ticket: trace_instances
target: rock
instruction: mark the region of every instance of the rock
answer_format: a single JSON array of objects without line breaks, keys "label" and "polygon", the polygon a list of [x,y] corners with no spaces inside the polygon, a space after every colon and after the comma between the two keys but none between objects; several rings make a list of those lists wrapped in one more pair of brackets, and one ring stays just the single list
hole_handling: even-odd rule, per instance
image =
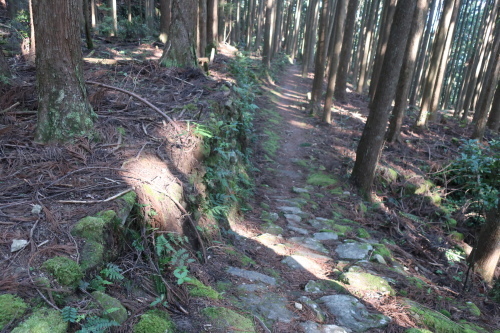
[{"label": "rock", "polygon": [[322,325],[311,321],[306,321],[308,322],[302,323],[300,325],[303,329],[305,333],[350,333],[350,329],[349,331],[342,327],[335,325]]},{"label": "rock", "polygon": [[108,295],[103,292],[97,291],[92,293],[92,295],[102,308],[104,317],[117,322],[120,324],[124,323],[127,319],[128,316],[127,311],[123,305],[121,304],[119,300]]},{"label": "rock", "polygon": [[294,305],[296,309],[301,310],[303,309],[303,305],[300,303],[295,302]]},{"label": "rock", "polygon": [[313,238],[319,241],[338,240],[338,234],[331,232],[321,232],[317,233],[314,233]]},{"label": "rock", "polygon": [[304,305],[315,314],[317,322],[324,322],[326,318],[326,314],[325,313],[319,306],[319,305],[310,298],[306,296],[301,296],[297,301],[301,302]]},{"label": "rock", "polygon": [[289,239],[289,240],[295,243],[297,243],[303,246],[312,250],[325,253],[329,253],[329,251],[317,240],[313,238],[303,237],[293,237]]},{"label": "rock", "polygon": [[276,285],[276,279],[274,278],[258,272],[246,270],[234,267],[229,267],[227,270],[228,273],[237,276],[242,277],[251,281],[260,281],[269,285]]},{"label": "rock", "polygon": [[292,187],[292,192],[297,193],[309,193],[309,190],[304,188],[294,187]]},{"label": "rock", "polygon": [[33,205],[31,212],[33,215],[37,215],[41,213],[42,211],[42,206],[38,205]]},{"label": "rock", "polygon": [[332,295],[321,297],[320,300],[326,307],[329,313],[335,317],[338,324],[354,331],[355,332],[363,332],[371,328],[378,328],[386,326],[391,320],[390,318],[380,314],[369,313],[366,308],[359,300],[352,296],[346,295]]},{"label": "rock", "polygon": [[13,239],[11,246],[11,253],[18,251],[24,248],[29,242],[26,240],[22,239],[18,240],[19,239]]},{"label": "rock", "polygon": [[279,215],[277,213],[271,212],[263,211],[260,217],[262,220],[270,222],[275,222],[279,219]]},{"label": "rock", "polygon": [[243,304],[243,307],[255,314],[263,318],[268,325],[271,326],[277,321],[285,323],[290,323],[296,316],[294,313],[287,309],[288,300],[284,297],[278,294],[271,292],[263,285],[248,285],[244,286],[240,286],[238,289],[241,293],[238,297]]},{"label": "rock", "polygon": [[369,273],[359,272],[353,272],[349,271],[349,272],[343,274],[342,278],[346,280],[348,284],[353,285],[356,289],[364,291],[371,291],[380,293],[384,295],[396,295],[393,289],[386,280],[378,276]]},{"label": "rock", "polygon": [[262,226],[262,230],[267,233],[275,235],[279,235],[283,234],[283,228],[273,223],[267,223],[263,225]]},{"label": "rock", "polygon": [[334,222],[335,221],[323,218],[317,217],[313,219],[308,221],[308,223],[316,229],[318,230],[325,229],[331,229],[331,227]]},{"label": "rock", "polygon": [[382,255],[378,254],[375,254],[373,257],[375,261],[379,262],[380,264],[387,265],[387,263]]},{"label": "rock", "polygon": [[287,205],[291,207],[295,207],[300,208],[301,204],[300,202],[291,200],[289,199],[278,199],[275,201],[277,201],[282,204]]},{"label": "rock", "polygon": [[[222,307],[208,307],[202,310],[202,312],[210,321],[217,330],[218,331],[226,332],[231,333],[236,332],[253,333],[255,332],[255,328],[252,320],[230,309]],[[169,330],[165,332],[171,332]]]},{"label": "rock", "polygon": [[287,228],[300,234],[304,235],[308,235],[309,233],[309,231],[305,229],[297,227],[290,225],[288,226],[287,227]]},{"label": "rock", "polygon": [[344,294],[349,292],[339,283],[333,280],[310,280],[305,286],[304,290],[307,292],[314,293],[321,293],[335,291]]},{"label": "rock", "polygon": [[324,261],[328,261],[333,260],[333,259],[327,256],[320,254],[311,251],[306,249],[307,250],[300,250],[294,251],[293,255],[301,256],[309,258],[318,259]]},{"label": "rock", "polygon": [[315,261],[303,256],[297,255],[290,255],[292,256],[288,256],[281,261],[284,264],[288,265],[290,268],[295,269],[299,269],[306,270],[310,272],[317,271],[323,271],[323,270],[322,266],[316,263]]},{"label": "rock", "polygon": [[299,215],[293,214],[284,214],[285,218],[289,224],[297,224],[301,222],[302,220],[302,219]]},{"label": "rock", "polygon": [[364,259],[368,256],[369,252],[374,248],[370,244],[351,241],[342,244],[337,247],[335,251],[341,259],[359,260]]},{"label": "rock", "polygon": [[299,214],[303,213],[301,209],[297,207],[285,206],[281,206],[277,208],[282,212],[286,214]]}]

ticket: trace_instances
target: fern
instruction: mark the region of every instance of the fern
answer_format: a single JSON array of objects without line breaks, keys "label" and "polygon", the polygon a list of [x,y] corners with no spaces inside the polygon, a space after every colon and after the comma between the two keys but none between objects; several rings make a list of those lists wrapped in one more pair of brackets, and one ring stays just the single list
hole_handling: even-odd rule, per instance
[{"label": "fern", "polygon": [[64,321],[73,323],[76,322],[77,318],[77,309],[72,307],[66,306],[61,310],[61,314]]},{"label": "fern", "polygon": [[103,318],[95,316],[91,316],[93,317],[88,317],[86,321],[82,326],[82,328],[78,331],[76,332],[81,333],[101,333],[105,332],[108,328],[120,326],[116,321]]},{"label": "fern", "polygon": [[119,281],[124,279],[124,277],[121,273],[122,271],[123,270],[116,265],[108,262],[107,267],[99,272],[105,277],[111,280]]}]

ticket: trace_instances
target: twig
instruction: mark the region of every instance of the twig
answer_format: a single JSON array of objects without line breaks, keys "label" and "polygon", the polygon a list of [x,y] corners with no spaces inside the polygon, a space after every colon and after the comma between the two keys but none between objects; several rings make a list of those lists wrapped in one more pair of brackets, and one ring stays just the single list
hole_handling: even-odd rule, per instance
[{"label": "twig", "polygon": [[77,200],[59,200],[56,202],[63,203],[84,204],[88,204],[99,203],[108,202],[117,198],[133,190],[132,188],[129,188],[117,194],[107,198],[103,200],[91,200],[87,201]]},{"label": "twig", "polygon": [[15,103],[9,107],[5,109],[0,111],[0,115],[1,114],[5,113],[9,111],[20,104],[21,103],[17,102]]},{"label": "twig", "polygon": [[171,118],[157,107],[142,97],[137,94],[124,89],[112,86],[97,82],[91,81],[86,81],[87,84],[90,84],[95,85],[114,90],[122,92],[136,98],[151,108],[162,116],[171,123],[178,132],[180,132],[180,129],[173,119]]},{"label": "twig", "polygon": [[193,86],[195,85],[182,79],[178,78],[177,77],[166,74],[166,76],[176,79],[180,81],[189,85]]},{"label": "twig", "polygon": [[254,315],[254,317],[260,324],[266,333],[271,333],[271,332],[267,327],[265,324],[258,316]]}]

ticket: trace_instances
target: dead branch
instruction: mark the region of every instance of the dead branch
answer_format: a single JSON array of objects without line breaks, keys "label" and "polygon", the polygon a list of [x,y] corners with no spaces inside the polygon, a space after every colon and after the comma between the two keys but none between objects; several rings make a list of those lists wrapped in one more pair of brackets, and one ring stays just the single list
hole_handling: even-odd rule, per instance
[{"label": "dead branch", "polygon": [[171,118],[165,113],[148,101],[142,97],[137,94],[124,89],[112,86],[97,82],[91,81],[86,81],[87,84],[90,84],[100,86],[105,88],[114,90],[122,92],[136,98],[143,103],[151,108],[156,112],[158,113],[168,121],[172,124],[176,131],[180,132],[180,129],[173,119]]},{"label": "dead branch", "polygon": [[63,203],[82,204],[88,204],[99,203],[108,202],[113,200],[133,190],[132,188],[129,188],[117,194],[102,200],[90,200],[86,201],[74,200],[59,200],[56,202]]}]

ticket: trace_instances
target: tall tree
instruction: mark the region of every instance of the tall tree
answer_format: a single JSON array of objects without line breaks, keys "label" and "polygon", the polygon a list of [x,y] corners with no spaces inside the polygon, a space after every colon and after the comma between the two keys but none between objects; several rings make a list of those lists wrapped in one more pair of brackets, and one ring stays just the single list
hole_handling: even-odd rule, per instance
[{"label": "tall tree", "polygon": [[82,10],[82,0],[38,0],[33,3],[35,34],[36,40],[41,41],[36,50],[37,87],[38,93],[38,118],[35,139],[40,142],[60,142],[70,140],[75,137],[86,135],[93,127],[93,112],[87,98],[86,88],[84,83],[82,53],[80,43],[80,17]]},{"label": "tall tree", "polygon": [[388,42],[387,51],[383,62],[379,85],[380,89],[377,89],[367,121],[357,148],[355,164],[351,176],[351,180],[363,195],[371,199],[371,188],[373,181],[377,164],[383,147],[388,118],[390,109],[395,93],[399,75],[402,64],[404,52],[411,26],[412,19],[416,3],[416,0],[399,0],[397,6]]},{"label": "tall tree", "polygon": [[[426,126],[429,113],[434,113],[437,106],[442,86],[442,72],[447,60],[447,50],[449,50],[449,43],[451,43],[452,36],[454,29],[455,23],[453,18],[456,16],[460,0],[445,0],[442,16],[439,25],[436,37],[434,41],[430,65],[424,87],[423,97],[419,115],[416,124],[416,126],[421,128]],[[450,41],[448,44],[446,40]]]},{"label": "tall tree", "polygon": [[208,0],[207,3],[207,44],[215,49],[218,44],[218,0]]},{"label": "tall tree", "polygon": [[410,87],[412,75],[415,68],[417,54],[423,33],[425,22],[425,18],[427,14],[429,0],[417,0],[417,4],[414,13],[412,26],[406,48],[396,93],[395,98],[395,103],[390,121],[387,139],[390,142],[398,142],[405,111],[408,105],[408,99],[407,99]]},{"label": "tall tree", "polygon": [[309,72],[309,68],[312,62],[311,56],[313,53],[316,35],[316,21],[318,6],[318,0],[310,0],[309,5],[307,9],[307,14],[306,23],[305,27],[303,41],[304,39],[304,47],[302,56],[302,77],[307,77]]},{"label": "tall tree", "polygon": [[172,20],[170,25],[168,34],[169,38],[165,45],[163,53],[160,59],[160,63],[165,66],[188,67],[197,67],[195,31],[196,33],[196,11],[198,4],[198,0],[184,0],[181,7],[180,0],[172,0]]},{"label": "tall tree", "polygon": [[171,1],[173,0],[160,0],[160,33],[159,38],[161,42],[166,43],[168,34],[168,31],[171,19]]},{"label": "tall tree", "polygon": [[319,112],[320,108],[322,92],[323,92],[323,85],[325,69],[325,61],[326,57],[325,40],[327,33],[328,24],[327,19],[329,15],[329,0],[323,0],[322,10],[321,11],[319,21],[319,34],[317,42],[316,51],[315,61],[314,76],[312,88],[311,105],[311,114],[315,114]]},{"label": "tall tree", "polygon": [[272,53],[272,47],[274,23],[274,0],[267,0],[266,3],[265,20],[264,43],[262,59],[264,65],[266,69],[270,69]]},{"label": "tall tree", "polygon": [[291,61],[293,62],[297,52],[299,35],[300,21],[301,17],[302,7],[303,0],[297,0],[296,3],[297,3],[295,11],[294,25],[293,32],[293,36],[291,39],[291,45],[289,53],[290,53]]},{"label": "tall tree", "polygon": [[345,24],[345,22],[349,0],[338,0],[335,15],[335,31],[332,35],[332,39],[329,46],[330,50],[330,66],[328,76],[328,81],[323,114],[323,122],[330,124],[331,122],[331,109],[333,101],[333,95],[335,88],[336,78],[342,46]]},{"label": "tall tree", "polygon": [[493,131],[499,132],[500,128],[500,84],[498,84],[496,90],[492,104],[491,110],[490,113],[487,124],[488,128],[489,128]]},{"label": "tall tree", "polygon": [[348,6],[345,24],[344,38],[343,39],[341,52],[339,58],[339,63],[336,82],[334,92],[334,97],[342,102],[346,99],[346,90],[350,56],[351,56],[353,40],[354,36],[354,31],[356,15],[359,0],[350,0]]},{"label": "tall tree", "polygon": [[207,46],[207,0],[199,0],[198,23],[198,54],[200,57],[204,57]]},{"label": "tall tree", "polygon": [[[112,29],[111,37],[112,36],[117,36],[118,32],[118,28],[117,11],[117,1],[115,0],[109,0],[109,5],[111,9]],[[144,0],[147,1],[149,0]]]}]

